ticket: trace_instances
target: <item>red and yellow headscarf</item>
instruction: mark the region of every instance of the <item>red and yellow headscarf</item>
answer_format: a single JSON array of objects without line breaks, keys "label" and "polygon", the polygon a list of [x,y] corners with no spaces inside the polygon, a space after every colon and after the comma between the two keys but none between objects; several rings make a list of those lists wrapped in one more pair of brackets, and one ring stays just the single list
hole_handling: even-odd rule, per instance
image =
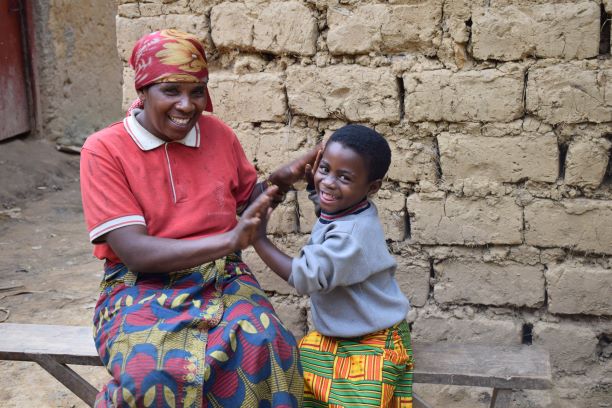
[{"label": "red and yellow headscarf", "polygon": [[[193,35],[173,29],[167,29],[148,34],[139,39],[133,49],[130,60],[130,64],[135,71],[135,87],[138,91],[147,85],[164,82],[177,82],[206,83],[208,79],[207,63],[203,44]],[[205,111],[212,112],[212,104],[209,94]],[[140,107],[137,99],[130,109]]]}]

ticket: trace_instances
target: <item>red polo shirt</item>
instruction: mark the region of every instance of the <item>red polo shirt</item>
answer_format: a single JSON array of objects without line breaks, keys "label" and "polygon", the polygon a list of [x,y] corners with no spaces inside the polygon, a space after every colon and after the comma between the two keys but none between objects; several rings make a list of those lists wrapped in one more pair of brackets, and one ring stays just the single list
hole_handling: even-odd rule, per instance
[{"label": "red polo shirt", "polygon": [[141,126],[133,115],[92,135],[86,140],[81,153],[81,190],[85,219],[96,258],[107,259],[112,263],[120,262],[117,256],[105,242],[105,234],[120,227],[137,224],[146,226],[149,235],[179,239],[191,239],[230,231],[236,224],[236,209],[247,203],[257,178],[256,171],[246,157],[240,144],[233,131],[215,116],[203,115],[195,126],[183,140],[169,143],[157,138]]}]

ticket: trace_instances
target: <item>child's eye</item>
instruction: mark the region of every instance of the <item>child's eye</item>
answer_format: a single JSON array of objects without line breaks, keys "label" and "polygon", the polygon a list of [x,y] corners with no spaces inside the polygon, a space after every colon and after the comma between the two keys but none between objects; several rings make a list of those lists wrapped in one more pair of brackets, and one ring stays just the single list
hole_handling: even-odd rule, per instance
[{"label": "child's eye", "polygon": [[350,178],[349,177],[345,175],[342,175],[338,177],[339,179],[340,180],[344,182],[349,182],[350,180]]},{"label": "child's eye", "polygon": [[329,170],[328,169],[327,167],[323,166],[320,165],[318,169],[318,171],[322,174],[327,174]]}]

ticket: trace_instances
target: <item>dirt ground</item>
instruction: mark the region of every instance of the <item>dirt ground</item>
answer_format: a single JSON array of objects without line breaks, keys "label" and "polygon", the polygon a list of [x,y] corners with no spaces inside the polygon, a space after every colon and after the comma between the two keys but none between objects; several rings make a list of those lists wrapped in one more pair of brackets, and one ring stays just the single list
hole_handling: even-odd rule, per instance
[{"label": "dirt ground", "polygon": [[[0,144],[0,322],[81,325],[90,325],[97,294],[97,289],[103,264],[92,256],[81,208],[78,175],[79,155],[58,152],[53,145],[37,140],[12,140]],[[0,407],[87,407],[82,401],[41,368],[33,363],[0,361]],[[108,378],[104,369],[97,367],[73,367],[99,388]]]}]

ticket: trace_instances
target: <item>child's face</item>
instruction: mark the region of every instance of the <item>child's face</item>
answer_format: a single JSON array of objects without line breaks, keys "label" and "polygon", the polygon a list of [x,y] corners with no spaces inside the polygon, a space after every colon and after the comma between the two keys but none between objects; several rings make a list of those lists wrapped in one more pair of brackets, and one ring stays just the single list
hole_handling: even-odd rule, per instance
[{"label": "child's face", "polygon": [[321,209],[328,213],[334,213],[348,208],[358,203],[368,195],[375,192],[380,188],[381,180],[368,181],[368,171],[364,159],[355,151],[336,142],[332,142],[326,146],[314,177],[315,188],[319,197]]}]

